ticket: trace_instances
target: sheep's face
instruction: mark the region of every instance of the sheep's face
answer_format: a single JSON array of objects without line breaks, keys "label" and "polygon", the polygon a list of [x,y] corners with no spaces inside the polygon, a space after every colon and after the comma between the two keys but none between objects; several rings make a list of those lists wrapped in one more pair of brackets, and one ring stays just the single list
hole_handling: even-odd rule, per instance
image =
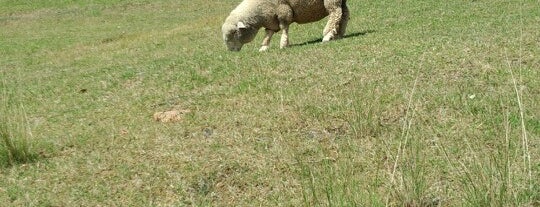
[{"label": "sheep's face", "polygon": [[238,30],[234,29],[230,30],[224,30],[223,33],[223,38],[227,46],[228,50],[233,51],[240,51],[243,45],[238,37]]},{"label": "sheep's face", "polygon": [[223,38],[225,43],[230,51],[240,51],[243,45],[244,44],[252,41],[256,34],[256,30],[254,33],[252,28],[250,28],[245,26],[243,22],[239,22],[236,24],[229,24],[225,23],[222,28]]}]

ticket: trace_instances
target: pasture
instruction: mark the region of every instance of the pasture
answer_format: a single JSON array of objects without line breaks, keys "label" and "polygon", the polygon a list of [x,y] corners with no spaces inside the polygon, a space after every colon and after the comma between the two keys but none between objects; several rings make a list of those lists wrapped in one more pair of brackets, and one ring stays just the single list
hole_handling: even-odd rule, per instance
[{"label": "pasture", "polygon": [[[351,16],[345,39],[320,44],[326,20],[310,24],[291,24],[290,35],[291,47],[279,50],[279,36],[274,37],[268,52],[258,53],[264,30],[239,52],[228,52],[221,38],[221,23],[240,0],[129,0],[55,0],[0,0],[0,204],[8,206],[540,206],[540,26],[540,2],[536,0],[375,1],[348,0]],[[153,113],[171,110],[183,111],[179,121],[166,123],[153,121]]]}]

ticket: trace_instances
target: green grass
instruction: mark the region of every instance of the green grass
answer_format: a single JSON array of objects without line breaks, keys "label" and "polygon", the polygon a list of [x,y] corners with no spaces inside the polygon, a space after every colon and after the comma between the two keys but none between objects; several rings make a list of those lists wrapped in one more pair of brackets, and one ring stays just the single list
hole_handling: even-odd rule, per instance
[{"label": "green grass", "polygon": [[23,164],[33,162],[37,157],[37,152],[33,152],[31,145],[35,142],[32,138],[32,134],[30,129],[28,129],[27,116],[25,113],[24,106],[17,103],[14,91],[6,88],[2,82],[0,86],[2,101],[0,111],[1,115],[0,120],[0,167],[4,168],[6,167],[10,167],[17,164]]},{"label": "green grass", "polygon": [[[320,38],[325,22],[291,26],[291,48],[278,50],[279,36],[274,37],[269,52],[257,53],[263,34],[238,53],[227,52],[220,35],[221,23],[239,1],[184,1],[5,1],[0,1],[0,76],[2,96],[2,112],[2,138],[12,130],[20,135],[11,137],[15,143],[23,143],[20,151],[33,156],[31,161],[19,161],[0,167],[0,202],[9,206],[186,206],[540,206],[540,94],[540,13],[538,2],[529,0],[457,1],[349,1],[351,17],[346,38],[324,44],[312,42]],[[159,123],[152,120],[153,113],[172,109],[190,110],[179,123]]]}]

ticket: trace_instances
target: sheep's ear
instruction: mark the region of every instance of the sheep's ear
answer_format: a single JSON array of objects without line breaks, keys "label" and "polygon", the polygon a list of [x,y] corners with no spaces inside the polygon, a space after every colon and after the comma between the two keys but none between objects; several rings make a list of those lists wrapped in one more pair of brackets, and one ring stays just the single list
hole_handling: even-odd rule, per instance
[{"label": "sheep's ear", "polygon": [[247,27],[246,26],[243,22],[238,22],[237,25],[238,30],[239,29],[243,29]]}]

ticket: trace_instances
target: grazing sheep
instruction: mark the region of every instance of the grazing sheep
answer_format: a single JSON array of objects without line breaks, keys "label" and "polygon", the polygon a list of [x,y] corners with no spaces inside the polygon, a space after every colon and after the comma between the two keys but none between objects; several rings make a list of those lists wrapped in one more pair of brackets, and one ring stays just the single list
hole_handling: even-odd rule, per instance
[{"label": "grazing sheep", "polygon": [[346,0],[243,0],[230,14],[226,19],[222,27],[223,38],[229,50],[234,51],[239,51],[243,45],[252,41],[261,27],[265,28],[266,35],[262,42],[262,46],[259,51],[266,51],[269,47],[270,39],[274,33],[283,29],[280,44],[280,49],[289,46],[288,35],[288,29],[290,24],[294,22],[301,24],[318,21],[329,15],[329,19],[323,31],[323,42],[339,38],[344,35],[349,17],[349,11],[346,4]]}]

